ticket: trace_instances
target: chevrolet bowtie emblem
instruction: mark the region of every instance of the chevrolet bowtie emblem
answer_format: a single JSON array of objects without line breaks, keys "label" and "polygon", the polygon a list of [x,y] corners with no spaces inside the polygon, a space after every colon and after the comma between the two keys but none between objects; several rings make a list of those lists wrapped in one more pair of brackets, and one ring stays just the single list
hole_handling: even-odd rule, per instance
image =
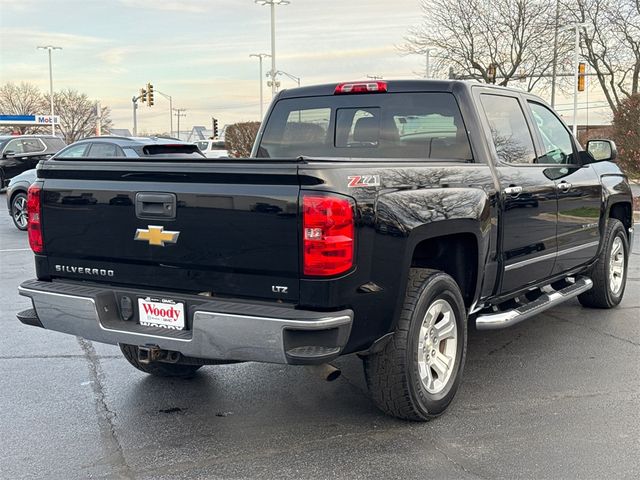
[{"label": "chevrolet bowtie emblem", "polygon": [[171,243],[175,244],[177,242],[180,231],[164,231],[164,226],[150,226],[146,229],[137,229],[133,240],[147,241],[151,245],[164,247],[166,243]]}]

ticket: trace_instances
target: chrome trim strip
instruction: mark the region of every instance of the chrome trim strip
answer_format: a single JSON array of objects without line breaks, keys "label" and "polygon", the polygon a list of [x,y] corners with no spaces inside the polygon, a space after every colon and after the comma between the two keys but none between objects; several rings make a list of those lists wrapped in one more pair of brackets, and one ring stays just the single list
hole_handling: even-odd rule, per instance
[{"label": "chrome trim strip", "polygon": [[519,268],[541,261],[571,253],[584,249],[599,245],[600,241],[595,241],[585,244],[576,246],[556,252],[543,255],[511,264],[505,266],[505,271],[508,271]]},{"label": "chrome trim strip", "polygon": [[[337,328],[340,352],[347,342],[351,331],[353,316],[352,310],[324,314],[316,319],[304,320],[256,316],[197,310],[194,314],[191,331],[191,338],[181,338],[114,329],[104,326],[100,316],[106,317],[115,313],[100,310],[93,297],[54,292],[19,286],[19,294],[30,298],[43,328],[79,336],[94,341],[111,344],[126,343],[136,345],[154,344],[163,349],[181,352],[185,356],[222,360],[257,361],[275,363],[289,363],[284,348],[284,329],[305,330],[320,330]],[[111,292],[105,289],[96,291],[96,295]]]}]

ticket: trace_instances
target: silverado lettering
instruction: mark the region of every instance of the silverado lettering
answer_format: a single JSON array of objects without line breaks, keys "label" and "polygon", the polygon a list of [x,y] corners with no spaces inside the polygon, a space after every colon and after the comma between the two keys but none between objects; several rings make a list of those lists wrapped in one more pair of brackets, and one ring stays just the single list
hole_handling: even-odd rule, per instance
[{"label": "silverado lettering", "polygon": [[[506,328],[574,297],[585,307],[614,308],[624,295],[633,229],[630,186],[615,161],[617,154],[613,141],[593,140],[581,146],[556,112],[540,98],[524,92],[491,85],[453,81],[406,80],[332,84],[282,90],[274,98],[248,159],[197,159],[167,157],[155,162],[113,158],[88,162],[55,157],[42,163],[29,190],[29,240],[36,257],[36,279],[21,284],[19,293],[32,299],[34,307],[18,315],[26,323],[120,346],[126,359],[139,370],[155,375],[188,376],[205,364],[245,361],[321,366],[326,375],[335,376],[337,369],[327,364],[341,355],[356,353],[362,358],[371,398],[382,411],[399,418],[424,421],[442,414],[453,399],[462,379],[468,327],[480,330]],[[158,242],[135,241],[132,231],[148,229],[150,216],[157,231],[180,232],[180,241],[158,249]],[[109,262],[113,270],[86,268],[87,258]],[[151,305],[133,309],[133,298]],[[179,325],[159,334],[155,326]],[[148,299],[180,299],[174,304]]]}]

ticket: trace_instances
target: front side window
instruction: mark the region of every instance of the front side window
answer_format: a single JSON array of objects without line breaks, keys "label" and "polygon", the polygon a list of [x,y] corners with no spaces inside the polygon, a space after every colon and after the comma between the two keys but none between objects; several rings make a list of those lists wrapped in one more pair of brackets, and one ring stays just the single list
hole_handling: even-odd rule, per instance
[{"label": "front side window", "polygon": [[542,155],[538,160],[538,163],[553,164],[570,164],[574,163],[574,154],[571,136],[560,120],[546,107],[532,101],[528,102],[530,108],[545,149]]},{"label": "front side window", "polygon": [[269,116],[257,155],[264,158],[295,158],[300,156],[349,158],[449,160],[470,162],[473,158],[465,126],[455,97],[450,93],[430,92],[426,93],[401,93],[367,94],[284,99],[278,102]]},{"label": "front side window", "polygon": [[499,159],[503,162],[517,164],[529,164],[536,162],[536,156],[533,141],[521,107],[517,98],[490,94],[481,94],[481,100],[489,125],[494,145]]},{"label": "front side window", "polygon": [[21,139],[15,139],[8,142],[8,143],[4,150],[5,154],[7,152],[12,152],[15,154],[19,154],[24,153],[23,142]]}]

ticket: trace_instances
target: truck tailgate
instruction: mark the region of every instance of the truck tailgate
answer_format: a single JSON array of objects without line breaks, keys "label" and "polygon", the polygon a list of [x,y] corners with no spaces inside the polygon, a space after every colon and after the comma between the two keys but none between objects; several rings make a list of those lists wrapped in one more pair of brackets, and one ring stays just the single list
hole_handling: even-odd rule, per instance
[{"label": "truck tailgate", "polygon": [[264,162],[255,163],[113,162],[90,161],[81,165],[72,161],[51,161],[38,171],[44,182],[42,218],[44,241],[51,276],[194,292],[210,292],[215,295],[296,301],[298,297],[299,256],[298,233],[298,201],[299,187],[296,164]]}]

